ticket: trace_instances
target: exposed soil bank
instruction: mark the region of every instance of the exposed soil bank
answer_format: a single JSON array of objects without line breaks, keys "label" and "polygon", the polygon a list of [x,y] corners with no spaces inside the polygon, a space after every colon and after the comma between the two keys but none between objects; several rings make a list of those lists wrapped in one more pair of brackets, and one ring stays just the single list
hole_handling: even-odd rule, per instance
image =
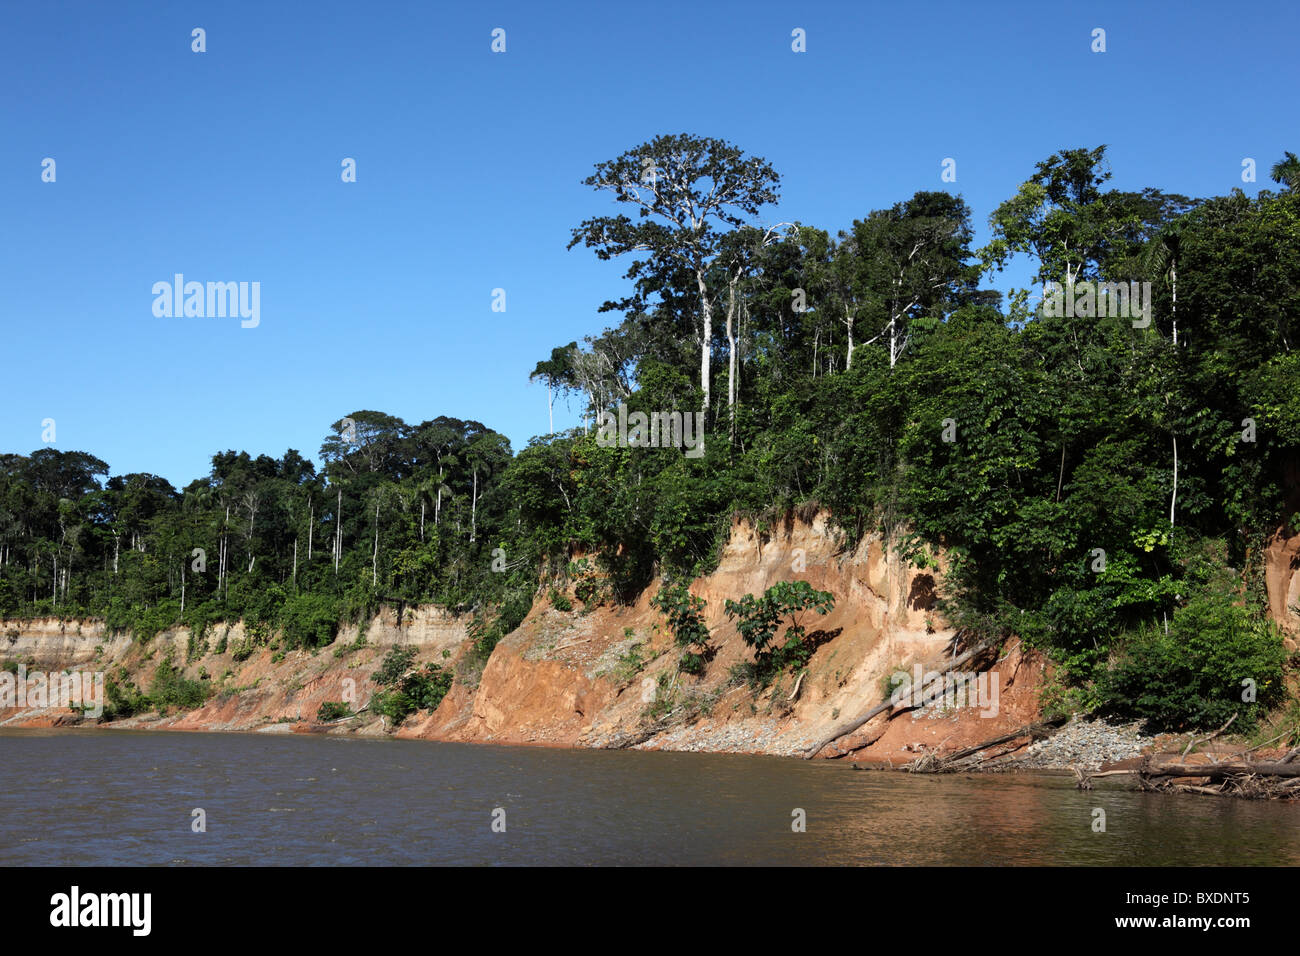
[{"label": "exposed soil bank", "polygon": [[[351,698],[362,707],[378,687],[370,680],[385,652],[397,645],[415,648],[416,660],[455,668],[458,679],[436,711],[415,714],[395,731],[399,737],[469,742],[799,755],[845,720],[864,713],[884,699],[888,674],[943,669],[955,634],[933,607],[940,574],[907,566],[874,535],[851,551],[842,550],[824,514],[807,521],[792,519],[765,534],[743,520],[734,524],[716,572],[695,581],[690,590],[708,602],[705,614],[717,652],[699,678],[676,674],[676,653],[661,614],[650,606],[656,582],[632,606],[558,612],[541,598],[519,628],[501,641],[479,676],[465,671],[469,623],[433,607],[386,610],[367,623],[360,647],[357,626],[343,629],[333,644],[314,653],[259,648],[241,662],[234,655],[246,635],[242,625],[216,627],[197,648],[186,628],[168,630],[146,644],[106,632],[101,622],[45,620],[0,622],[0,660],[28,662],[29,669],[124,671],[137,686],[147,689],[157,666],[168,655],[188,678],[208,680],[218,692],[202,708],[179,714],[127,718],[111,727],[383,735],[393,729],[366,713],[341,724],[321,725],[314,720],[321,703]],[[1040,719],[1040,692],[1051,670],[1039,654],[1022,651],[1015,640],[982,678],[996,689],[996,705],[931,704],[894,717],[884,713],[825,751],[868,763],[899,765],[927,753],[947,755]],[[730,679],[730,670],[750,653],[723,611],[724,599],[759,593],[780,580],[804,580],[836,597],[831,614],[804,618],[818,646],[802,679],[789,674],[759,695]],[[1056,741],[1014,748],[1025,768],[1099,766],[1159,746],[1155,740],[1081,721]],[[1276,537],[1266,553],[1266,578],[1277,619],[1292,630],[1297,623],[1288,608],[1300,598],[1300,537]],[[73,719],[71,711],[0,710],[0,726],[46,726]]]}]

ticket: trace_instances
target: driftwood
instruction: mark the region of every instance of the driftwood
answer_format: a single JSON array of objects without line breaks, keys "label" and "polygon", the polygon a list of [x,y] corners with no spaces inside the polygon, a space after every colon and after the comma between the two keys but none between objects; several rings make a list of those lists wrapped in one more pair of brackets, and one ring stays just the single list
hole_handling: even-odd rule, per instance
[{"label": "driftwood", "polygon": [[[1297,730],[1294,728],[1289,728],[1269,739],[1246,750],[1240,752],[1242,755],[1254,752],[1269,746],[1284,737],[1296,734]],[[1284,757],[1283,762],[1287,762]]]},{"label": "driftwood", "polygon": [[368,703],[349,716],[326,722],[320,726],[332,726],[356,719],[369,709],[370,703]]},{"label": "driftwood", "polygon": [[565,649],[589,642],[591,638],[587,637],[556,645],[549,650],[553,653]]},{"label": "driftwood", "polygon": [[1079,789],[1092,789],[1092,779],[1123,775],[1135,776],[1141,789],[1196,793],[1220,796],[1234,796],[1257,799],[1280,798],[1296,798],[1300,793],[1300,764],[1289,763],[1285,760],[1266,762],[1235,758],[1220,761],[1189,763],[1180,757],[1177,761],[1155,763],[1155,755],[1147,755],[1138,766],[1086,774],[1075,768]]},{"label": "driftwood", "polygon": [[[816,756],[822,749],[864,725],[879,714],[896,706],[896,702],[891,699],[878,704],[859,717],[842,723],[834,728],[828,736],[804,752],[804,759],[810,759]],[[931,686],[942,681],[945,676],[982,652],[992,646],[994,642],[990,640],[979,644],[951,660],[948,665],[938,676],[918,690],[909,691],[909,695],[913,692],[923,696]],[[904,706],[899,712],[912,709]]]},{"label": "driftwood", "polygon": [[1188,744],[1184,750],[1182,756],[1186,757],[1196,744],[1207,742],[1221,735],[1235,720],[1238,715],[1235,712],[1218,730],[1207,736],[1199,739],[1194,737]]},{"label": "driftwood", "polygon": [[929,765],[923,766],[920,761],[913,762],[916,766],[909,765],[909,769],[913,769],[924,772],[943,772],[953,768],[954,763],[990,748],[1026,736],[1032,741],[1049,737],[1049,732],[1061,726],[1069,719],[1065,715],[1046,721],[1027,724],[1011,732],[1000,735],[973,746],[965,748],[943,757],[939,757]]},{"label": "driftwood", "polygon": [[799,676],[790,695],[786,699],[790,701],[794,700],[798,694],[804,678],[807,674],[806,668]]},{"label": "driftwood", "polygon": [[1236,761],[1225,761],[1217,763],[1193,764],[1177,763],[1149,765],[1136,772],[1145,777],[1207,777],[1213,779],[1220,779],[1227,776],[1252,774],[1262,776],[1285,777],[1300,777],[1300,765],[1271,762]]}]

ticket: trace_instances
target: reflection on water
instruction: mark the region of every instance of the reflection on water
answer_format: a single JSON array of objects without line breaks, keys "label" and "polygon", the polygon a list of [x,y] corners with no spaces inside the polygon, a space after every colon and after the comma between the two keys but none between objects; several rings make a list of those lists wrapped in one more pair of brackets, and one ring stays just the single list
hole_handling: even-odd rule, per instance
[{"label": "reflection on water", "polygon": [[[1147,794],[1111,789],[1077,792],[1072,777],[1013,775],[966,777],[856,771],[842,763],[728,755],[556,750],[323,737],[59,730],[0,732],[5,785],[0,796],[0,865],[220,864],[341,865],[372,864],[917,864],[1300,865],[1300,805]],[[206,811],[207,833],[191,832],[193,809]],[[506,832],[492,832],[494,809],[505,809]],[[1106,833],[1093,832],[1094,808],[1105,810]],[[791,831],[797,808],[806,814],[806,832]]]}]

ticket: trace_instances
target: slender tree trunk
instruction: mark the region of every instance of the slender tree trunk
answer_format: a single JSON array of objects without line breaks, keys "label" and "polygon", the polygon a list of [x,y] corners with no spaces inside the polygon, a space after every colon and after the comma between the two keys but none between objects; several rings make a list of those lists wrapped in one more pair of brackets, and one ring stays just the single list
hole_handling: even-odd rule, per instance
[{"label": "slender tree trunk", "polygon": [[[898,299],[896,297],[891,304],[889,324],[890,358],[890,369],[894,368],[897,360],[896,337],[896,327]],[[896,289],[901,283],[901,274],[896,283]]]},{"label": "slender tree trunk", "polygon": [[1177,281],[1177,261],[1176,256],[1171,259],[1172,313],[1173,342],[1176,347],[1178,344],[1178,331],[1176,317],[1176,307],[1177,299],[1176,295]]},{"label": "slender tree trunk", "polygon": [[312,548],[314,524],[314,502],[309,494],[309,519],[308,530],[309,534],[308,549],[308,561],[310,565],[312,557]]},{"label": "slender tree trunk", "polygon": [[697,269],[696,274],[698,289],[701,297],[702,313],[701,374],[702,403],[703,411],[707,414],[710,407],[711,388],[710,384],[711,368],[712,306],[702,270]]},{"label": "slender tree trunk", "polygon": [[223,525],[222,538],[222,572],[224,587],[224,597],[228,597],[229,565],[229,546],[227,528],[229,524],[229,519],[230,507],[227,503],[225,510],[225,520]]},{"label": "slender tree trunk", "polygon": [[378,540],[378,532],[379,502],[377,499],[375,511],[374,540],[374,546],[372,558],[372,588],[377,588],[377,562]]},{"label": "slender tree trunk", "polygon": [[473,473],[472,510],[472,521],[470,541],[475,541],[476,535],[476,512],[477,490],[477,468],[475,467]]},{"label": "slender tree trunk", "polygon": [[184,614],[185,606],[186,577],[185,572],[185,562],[184,557],[182,557],[180,569],[181,585],[181,606],[180,608],[182,616]]},{"label": "slender tree trunk", "polygon": [[1175,508],[1177,493],[1178,471],[1178,462],[1176,434],[1172,435],[1173,447],[1173,486],[1170,507],[1170,517],[1171,527],[1174,523],[1175,517]]},{"label": "slender tree trunk", "polygon": [[298,538],[296,535],[294,545],[293,561],[292,582],[296,588],[296,575],[298,552]]},{"label": "slender tree trunk", "polygon": [[421,496],[420,536],[420,539],[423,544],[424,541],[424,535],[425,513],[426,503]]},{"label": "slender tree trunk", "polygon": [[735,437],[736,368],[737,364],[734,320],[736,309],[736,281],[730,285],[726,321],[726,335],[728,342],[728,393],[729,437],[733,442]]},{"label": "slender tree trunk", "polygon": [[118,575],[120,542],[120,535],[114,534],[114,546],[113,569],[114,576]]},{"label": "slender tree trunk", "polygon": [[554,434],[553,417],[553,383],[548,380],[548,420],[549,434]]},{"label": "slender tree trunk", "polygon": [[341,527],[342,523],[341,502],[341,485],[338,490],[338,495],[336,513],[336,536],[335,541],[334,570],[337,577],[341,548]]},{"label": "slender tree trunk", "polygon": [[1061,452],[1061,459],[1058,476],[1058,485],[1056,493],[1056,502],[1060,501],[1062,487],[1066,448],[1063,440]]}]

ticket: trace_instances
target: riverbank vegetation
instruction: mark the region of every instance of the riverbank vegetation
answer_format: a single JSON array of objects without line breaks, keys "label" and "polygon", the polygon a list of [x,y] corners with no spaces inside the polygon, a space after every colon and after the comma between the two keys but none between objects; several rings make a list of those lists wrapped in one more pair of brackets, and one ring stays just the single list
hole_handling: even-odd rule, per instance
[{"label": "riverbank vegetation", "polygon": [[[178,489],[154,474],[115,475],[92,453],[51,449],[0,456],[0,615],[96,617],[143,637],[182,622],[203,636],[215,623],[243,618],[257,641],[314,649],[331,641],[340,622],[366,618],[381,604],[433,602],[470,617],[480,664],[549,588],[564,584],[574,550],[593,557],[581,601],[630,601],[662,574],[683,581],[714,566],[725,529],[737,512],[770,524],[796,508],[826,508],[849,544],[876,530],[919,563],[946,554],[944,614],[973,638],[1015,634],[1061,663],[1073,707],[1145,717],[1161,727],[1211,726],[1240,709],[1239,728],[1285,697],[1283,643],[1264,612],[1263,543],[1276,530],[1300,531],[1300,354],[1295,351],[1300,290],[1300,162],[1289,152],[1272,170],[1278,188],[1195,199],[1152,188],[1112,189],[1105,147],[1064,149],[1036,164],[1016,193],[990,212],[991,242],[976,248],[970,207],[954,192],[924,190],[836,231],[771,220],[781,178],[768,163],[720,140],[663,135],[597,166],[586,182],[613,207],[574,226],[571,244],[628,267],[599,311],[614,318],[602,332],[552,350],[532,374],[555,396],[578,402],[584,423],[512,450],[506,438],[479,422],[439,416],[414,425],[375,410],[356,410],[328,425],[317,466],[292,448],[278,458],[230,450],[213,455],[211,471]],[[704,444],[611,445],[602,414],[626,415],[635,441],[639,416],[702,414]],[[1069,304],[1024,288],[1005,298],[979,284],[1020,255],[1035,263],[1034,289],[1060,282]],[[663,591],[688,671],[708,648],[681,593]],[[447,674],[427,675],[403,699],[440,697]],[[170,701],[189,692],[165,677],[157,692]]]}]

